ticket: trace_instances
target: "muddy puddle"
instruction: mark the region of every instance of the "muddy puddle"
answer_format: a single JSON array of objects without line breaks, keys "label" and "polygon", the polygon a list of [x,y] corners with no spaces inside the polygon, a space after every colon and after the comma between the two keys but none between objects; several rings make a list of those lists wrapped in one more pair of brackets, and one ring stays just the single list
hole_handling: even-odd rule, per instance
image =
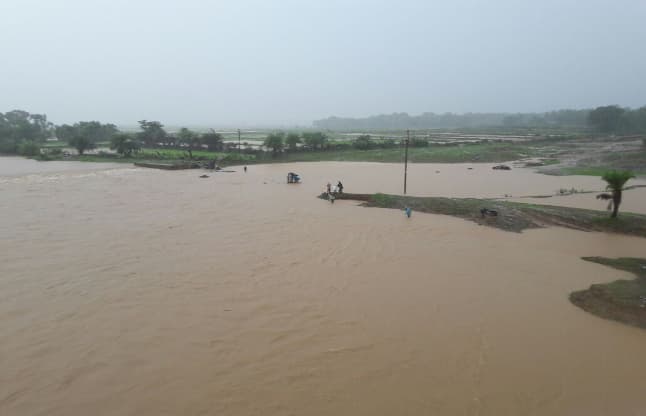
[{"label": "muddy puddle", "polygon": [[[17,176],[0,183],[0,415],[126,415],[197,414],[232,415],[379,415],[405,414],[488,415],[515,414],[556,415],[641,414],[646,406],[646,361],[641,359],[646,343],[646,331],[599,319],[569,304],[568,293],[594,283],[633,276],[578,259],[582,256],[645,256],[646,239],[551,228],[512,234],[451,217],[413,213],[411,220],[395,210],[361,208],[348,200],[330,204],[315,198],[327,181],[342,180],[348,192],[399,192],[402,166],[346,163],[304,164],[250,166],[248,173],[214,173],[199,179],[200,171],[171,172],[129,168]],[[409,172],[410,195],[487,196],[539,194],[569,187],[599,187],[595,178],[542,176],[523,169],[497,173],[484,165],[412,165]],[[303,184],[284,184],[288,170],[302,174]]]}]

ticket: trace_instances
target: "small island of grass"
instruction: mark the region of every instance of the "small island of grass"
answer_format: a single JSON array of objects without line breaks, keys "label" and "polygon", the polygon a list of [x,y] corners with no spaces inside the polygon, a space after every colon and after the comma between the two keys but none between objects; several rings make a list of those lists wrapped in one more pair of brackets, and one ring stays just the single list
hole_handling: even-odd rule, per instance
[{"label": "small island of grass", "polygon": [[[362,201],[364,206],[371,207],[402,209],[409,207],[415,211],[435,214],[448,215],[476,222],[479,224],[514,232],[520,232],[526,229],[539,228],[549,226],[559,226],[584,231],[610,232],[637,236],[646,237],[646,215],[630,213],[623,213],[617,218],[611,218],[604,212],[594,210],[557,206],[522,203],[490,199],[468,198],[422,197],[380,194],[363,194],[343,193],[336,196],[337,200],[341,199]],[[497,216],[481,215],[482,208],[496,212]],[[319,197],[327,200],[327,194],[323,193]]]}]

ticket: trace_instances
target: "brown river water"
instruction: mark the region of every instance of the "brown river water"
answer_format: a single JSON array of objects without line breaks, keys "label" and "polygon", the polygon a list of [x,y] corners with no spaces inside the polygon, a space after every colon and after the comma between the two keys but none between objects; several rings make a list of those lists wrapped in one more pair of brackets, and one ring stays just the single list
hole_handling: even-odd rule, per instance
[{"label": "brown river water", "polygon": [[[569,291],[633,275],[580,260],[580,256],[646,256],[646,239],[552,228],[513,234],[450,217],[416,213],[408,220],[401,211],[359,207],[349,200],[331,204],[315,198],[327,181],[343,180],[347,192],[401,192],[401,165],[358,163],[323,163],[253,166],[246,173],[208,173],[210,178],[199,179],[200,171],[169,172],[101,164],[29,165],[3,158],[0,162],[0,415],[639,415],[646,414],[646,331],[588,315],[568,302]],[[484,165],[412,165],[409,171],[409,194],[420,195],[513,197],[553,192],[561,188],[602,189],[596,177],[549,177],[523,169],[497,173]],[[303,184],[284,184],[287,171],[302,173]]]}]

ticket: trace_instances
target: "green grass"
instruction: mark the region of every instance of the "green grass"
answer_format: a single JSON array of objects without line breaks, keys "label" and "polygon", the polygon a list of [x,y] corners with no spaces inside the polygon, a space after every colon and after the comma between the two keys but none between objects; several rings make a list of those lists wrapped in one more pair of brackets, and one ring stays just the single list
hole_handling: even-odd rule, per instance
[{"label": "green grass", "polygon": [[[526,229],[537,228],[550,225],[570,228],[579,230],[607,232],[646,237],[646,215],[627,213],[620,213],[618,218],[612,219],[604,212],[575,208],[495,200],[471,198],[416,197],[381,194],[340,194],[337,199],[346,199],[363,201],[367,206],[400,209],[411,207],[415,211],[454,216],[507,231],[520,232]],[[487,208],[499,212],[497,217],[481,217],[480,208]],[[320,196],[325,199],[325,193]]]},{"label": "green grass", "polygon": [[646,258],[619,258],[615,259],[600,257],[583,257],[583,260],[608,266],[616,269],[633,273],[637,278],[630,280],[621,279],[605,284],[594,284],[588,289],[571,293],[570,300],[576,305],[589,312],[606,319],[614,320],[646,329],[646,307],[639,297],[646,296]]},{"label": "green grass", "polygon": [[71,147],[67,142],[56,140],[58,141],[47,141],[39,145],[43,148],[60,148]]},{"label": "green grass", "polygon": [[564,167],[554,172],[549,172],[553,174],[577,175],[601,176],[606,172],[610,170],[630,170],[638,174],[642,174],[646,173],[646,149],[640,149],[636,150],[626,150],[615,152],[607,152],[600,157],[583,159],[578,162],[576,166],[572,167]]},{"label": "green grass", "polygon": [[590,167],[576,166],[574,167],[565,167],[560,169],[559,173],[563,175],[577,175],[592,176],[596,176],[601,177],[605,172],[610,169],[606,167]]},{"label": "green grass", "polygon": [[[144,149],[135,155],[138,159],[155,160],[177,160],[188,159],[189,154],[186,150],[176,149]],[[253,155],[240,154],[238,158],[238,153],[212,152],[205,150],[193,150],[193,159],[201,160],[214,159],[218,160],[226,158],[236,158],[240,160],[250,160],[255,159]]]},{"label": "green grass", "polygon": [[[131,157],[125,157],[112,153],[76,155],[65,157],[62,155],[45,155],[35,159],[42,160],[64,160],[90,162],[126,163],[153,162],[175,163],[184,162],[189,159],[189,155],[186,151],[175,149],[152,149],[146,148],[141,151],[132,155]],[[222,152],[212,152],[204,150],[195,150],[193,153],[193,160],[209,160],[216,159],[221,166],[225,166],[240,163],[254,163],[255,159],[255,155],[240,154],[233,152],[228,153]]]},{"label": "green grass", "polygon": [[[638,174],[646,171],[646,149],[611,152],[605,155],[582,160],[575,167],[548,167],[558,164],[560,159],[566,158],[570,155],[584,154],[590,146],[589,140],[605,143],[609,138],[579,140],[578,135],[561,133],[549,136],[539,135],[528,141],[518,142],[504,142],[494,141],[464,144],[431,144],[427,147],[409,147],[409,163],[501,163],[527,158],[541,158],[545,168],[539,171],[547,174],[600,176],[608,169],[631,169]],[[287,152],[276,155],[269,153],[259,153],[238,157],[238,152],[211,152],[204,150],[193,151],[193,157],[199,160],[214,159],[219,160],[221,165],[236,163],[274,163],[336,161],[402,163],[404,159],[404,149],[400,147],[359,150],[351,147],[353,141],[344,136],[330,142],[331,147],[343,145],[343,149],[320,151],[305,151]],[[182,149],[148,148],[129,159],[117,160],[111,155],[90,155],[82,157],[73,157],[72,160],[106,161],[114,162],[161,161],[174,162],[188,160],[188,152]],[[246,133],[242,141],[253,138],[263,138],[267,132]],[[51,149],[68,146],[63,142],[47,142],[44,146]],[[226,135],[237,139],[237,133]],[[381,139],[373,136],[373,140],[378,143]],[[402,136],[402,130],[388,133],[397,133]],[[101,143],[99,147],[104,147],[108,143]],[[476,131],[473,133],[486,133],[486,131]]]},{"label": "green grass", "polygon": [[[537,149],[533,149],[525,145],[516,143],[480,143],[476,144],[454,145],[431,145],[427,147],[409,147],[409,163],[449,163],[482,162],[496,163],[515,160],[526,157],[536,157],[544,155]],[[404,149],[398,147],[389,149],[355,150],[357,149],[333,151],[306,151],[287,153],[274,157],[268,156],[258,161],[267,162],[300,162],[323,161],[342,161],[400,163],[404,161]]]},{"label": "green grass", "polygon": [[560,160],[555,158],[549,158],[547,159],[543,159],[542,161],[544,166],[546,166],[555,165],[560,163]]}]

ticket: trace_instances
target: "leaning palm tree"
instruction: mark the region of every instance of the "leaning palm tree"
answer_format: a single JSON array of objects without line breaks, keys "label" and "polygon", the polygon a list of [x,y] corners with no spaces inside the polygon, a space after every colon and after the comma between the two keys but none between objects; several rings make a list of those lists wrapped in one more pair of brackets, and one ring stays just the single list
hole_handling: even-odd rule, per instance
[{"label": "leaning palm tree", "polygon": [[609,171],[603,174],[602,179],[607,182],[607,190],[611,191],[613,208],[611,218],[616,218],[618,214],[618,210],[622,200],[622,194],[623,188],[626,182],[636,176],[630,171],[622,171],[612,170],[614,171]]}]

